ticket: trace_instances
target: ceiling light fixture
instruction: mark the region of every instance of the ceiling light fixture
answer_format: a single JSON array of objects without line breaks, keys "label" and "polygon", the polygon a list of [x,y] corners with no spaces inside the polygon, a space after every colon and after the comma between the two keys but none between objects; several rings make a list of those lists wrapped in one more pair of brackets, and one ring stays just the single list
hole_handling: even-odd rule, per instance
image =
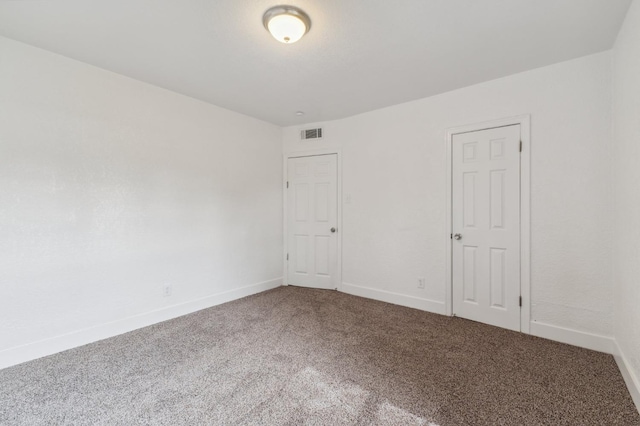
[{"label": "ceiling light fixture", "polygon": [[263,23],[265,27],[272,35],[275,39],[283,43],[290,44],[297,41],[308,32],[311,26],[311,21],[308,15],[303,11],[297,7],[285,5],[281,5],[270,8],[263,14]]}]

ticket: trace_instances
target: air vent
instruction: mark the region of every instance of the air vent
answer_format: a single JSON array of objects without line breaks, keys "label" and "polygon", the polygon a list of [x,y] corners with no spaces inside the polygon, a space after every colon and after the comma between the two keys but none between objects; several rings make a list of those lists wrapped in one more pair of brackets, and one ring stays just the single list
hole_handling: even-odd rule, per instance
[{"label": "air vent", "polygon": [[301,140],[316,139],[322,139],[323,135],[323,129],[321,128],[313,128],[315,129],[310,129],[302,130],[301,133]]}]

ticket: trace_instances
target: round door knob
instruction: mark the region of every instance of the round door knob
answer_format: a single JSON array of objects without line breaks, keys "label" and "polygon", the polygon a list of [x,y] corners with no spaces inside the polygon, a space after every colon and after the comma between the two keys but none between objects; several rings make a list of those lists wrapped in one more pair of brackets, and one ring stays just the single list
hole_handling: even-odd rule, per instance
[{"label": "round door knob", "polygon": [[336,231],[336,228],[334,227],[333,227],[329,230],[333,233],[337,232]]},{"label": "round door knob", "polygon": [[462,235],[458,233],[454,234],[453,238],[456,240],[460,240],[462,237]]}]

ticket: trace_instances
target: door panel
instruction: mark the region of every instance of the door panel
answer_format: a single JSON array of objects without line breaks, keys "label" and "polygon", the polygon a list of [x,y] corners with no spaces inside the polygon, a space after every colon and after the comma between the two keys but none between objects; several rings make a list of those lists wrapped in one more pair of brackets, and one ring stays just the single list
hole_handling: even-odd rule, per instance
[{"label": "door panel", "polygon": [[332,228],[337,228],[337,155],[333,154],[288,159],[289,181],[288,198],[288,221],[287,232],[289,257],[288,266],[288,284],[309,287],[332,289],[337,288],[337,232],[331,232]]},{"label": "door panel", "polygon": [[458,316],[514,330],[520,330],[520,155],[519,151],[520,135],[520,125],[509,126],[454,135],[452,141],[452,232],[461,238],[452,240],[452,251],[453,313]]},{"label": "door panel", "polygon": [[294,193],[295,201],[295,210],[294,217],[296,222],[306,222],[308,218],[308,214],[307,214],[309,206],[308,199],[308,184],[304,183],[298,183],[294,184],[295,194]]},{"label": "door panel", "polygon": [[295,235],[294,238],[293,262],[292,262],[295,266],[294,270],[295,274],[302,274],[306,275],[308,273],[307,262],[307,257],[308,235]]},{"label": "door panel", "polygon": [[477,247],[471,246],[463,246],[463,269],[464,302],[476,303],[476,286],[477,276],[476,259]]}]

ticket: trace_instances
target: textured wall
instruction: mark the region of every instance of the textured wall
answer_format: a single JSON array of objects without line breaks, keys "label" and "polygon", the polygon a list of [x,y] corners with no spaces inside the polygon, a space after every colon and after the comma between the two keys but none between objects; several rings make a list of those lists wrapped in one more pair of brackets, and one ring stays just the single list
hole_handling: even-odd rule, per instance
[{"label": "textured wall", "polygon": [[615,209],[614,285],[616,289],[615,308],[615,336],[619,346],[636,380],[636,386],[640,386],[640,183],[640,2],[636,0],[632,4],[614,47],[614,156],[613,171],[614,175]]},{"label": "textured wall", "polygon": [[[532,115],[532,225],[532,320],[573,329],[607,335],[612,334],[610,145],[611,131],[611,78],[610,53],[605,52],[477,85],[440,95],[367,113],[343,120],[321,123],[325,129],[324,140],[312,143],[299,141],[299,127],[284,128],[284,150],[293,151],[329,146],[341,147],[343,154],[343,282],[440,302],[445,299],[446,171],[446,128],[523,114]],[[417,277],[427,277],[426,290],[417,289]]]},{"label": "textured wall", "polygon": [[[0,351],[6,349],[280,277],[282,273],[281,128],[38,49],[0,37]],[[163,284],[173,285],[172,296],[163,298]]]}]

